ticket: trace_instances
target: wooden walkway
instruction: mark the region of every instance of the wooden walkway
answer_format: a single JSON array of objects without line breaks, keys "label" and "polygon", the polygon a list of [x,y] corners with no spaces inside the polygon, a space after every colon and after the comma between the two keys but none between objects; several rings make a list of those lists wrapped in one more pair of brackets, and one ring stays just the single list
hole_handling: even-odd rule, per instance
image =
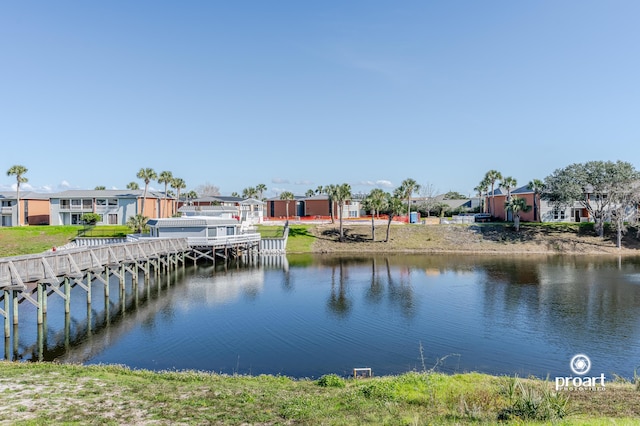
[{"label": "wooden walkway", "polygon": [[260,235],[256,233],[206,239],[190,238],[142,238],[132,241],[110,244],[82,246],[32,255],[0,258],[0,314],[4,319],[4,329],[5,339],[10,338],[11,326],[17,327],[19,320],[19,305],[25,302],[32,304],[37,308],[37,325],[43,324],[47,310],[47,297],[56,294],[64,300],[65,315],[70,313],[71,287],[81,287],[86,293],[87,306],[91,305],[92,283],[101,282],[106,301],[109,297],[109,282],[112,277],[116,276],[123,291],[127,276],[137,285],[141,271],[144,275],[144,283],[148,285],[151,273],[157,277],[175,270],[189,259],[195,263],[202,260],[215,262],[220,258],[225,259],[236,258],[244,254],[258,255],[260,247]]}]

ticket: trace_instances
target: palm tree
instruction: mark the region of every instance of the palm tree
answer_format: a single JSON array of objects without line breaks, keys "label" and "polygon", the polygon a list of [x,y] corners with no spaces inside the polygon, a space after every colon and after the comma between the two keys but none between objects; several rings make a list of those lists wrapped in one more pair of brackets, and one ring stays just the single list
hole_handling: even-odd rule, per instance
[{"label": "palm tree", "polygon": [[185,194],[186,201],[196,199],[198,198],[198,195],[196,191],[192,190]]},{"label": "palm tree", "polygon": [[97,186],[93,189],[96,190],[106,190],[106,187],[101,185]]},{"label": "palm tree", "polygon": [[540,195],[544,189],[544,182],[539,179],[533,179],[528,183],[528,187],[532,190],[534,194],[533,199],[534,221],[540,221],[539,214],[539,210],[537,201]]},{"label": "palm tree", "polygon": [[515,196],[505,203],[505,207],[507,210],[512,212],[513,216],[514,227],[516,231],[519,231],[520,221],[520,212],[526,212],[530,210],[532,206],[526,205],[526,199]]},{"label": "palm tree", "polygon": [[386,211],[388,215],[388,219],[385,242],[388,242],[390,238],[390,226],[394,216],[402,214],[404,209],[402,198],[398,197],[400,191],[396,190],[393,195],[386,193]]},{"label": "palm tree", "polygon": [[132,216],[127,220],[127,226],[129,226],[132,230],[136,230],[139,232],[137,233],[142,233],[147,224],[148,218],[141,214],[136,214],[138,215]]},{"label": "palm tree", "polygon": [[266,185],[261,183],[256,186],[256,191],[258,192],[260,201],[263,201],[263,194],[267,189]]},{"label": "palm tree", "polygon": [[371,212],[372,239],[375,243],[375,217],[386,205],[387,200],[386,196],[387,194],[382,190],[378,188],[373,188],[364,201],[365,208]]},{"label": "palm tree", "polygon": [[286,219],[288,222],[289,214],[289,207],[290,201],[294,200],[295,198],[294,194],[289,191],[285,191],[280,194],[280,199],[286,201]]},{"label": "palm tree", "polygon": [[252,187],[247,187],[249,188],[244,188],[242,193],[242,197],[246,199],[250,198],[254,198],[258,196],[258,192],[256,188]]},{"label": "palm tree", "polygon": [[491,189],[491,196],[493,203],[489,206],[490,213],[493,217],[495,209],[495,195],[494,191],[495,183],[499,180],[503,178],[500,172],[495,170],[489,170],[485,175],[484,180],[490,185]]},{"label": "palm tree", "polygon": [[318,194],[324,193],[324,189],[322,185],[320,185],[315,189],[315,193]]},{"label": "palm tree", "polygon": [[21,217],[20,204],[20,187],[21,183],[25,183],[29,180],[23,175],[29,172],[27,168],[21,165],[13,165],[7,172],[7,176],[16,175],[16,182],[17,218],[18,226],[22,225]]},{"label": "palm tree", "polygon": [[[506,177],[503,177],[501,181],[500,186],[504,187],[507,191],[506,200],[507,204],[511,199],[511,190],[517,186],[517,180],[514,178],[510,176]],[[509,212],[507,209],[507,220],[512,220],[509,216]]]},{"label": "palm tree", "polygon": [[128,183],[126,187],[127,189],[132,190],[139,190],[139,186],[137,182],[131,181],[133,182]]},{"label": "palm tree", "polygon": [[[163,184],[164,184],[164,190],[163,197],[164,203],[166,206],[167,193],[167,189],[169,184],[173,181],[173,177],[172,172],[168,171],[162,171],[159,175],[157,179],[158,183]],[[161,203],[159,216],[162,217],[162,207],[163,203]]]},{"label": "palm tree", "polygon": [[322,188],[322,192],[326,194],[328,197],[330,213],[331,221],[332,224],[335,223],[334,216],[334,211],[335,203],[334,205],[335,195],[337,190],[337,186],[333,184],[331,184],[324,187],[320,187],[318,188]]},{"label": "palm tree", "polygon": [[399,190],[401,195],[401,199],[407,200],[407,222],[409,222],[410,211],[411,207],[411,195],[415,192],[420,191],[420,185],[413,179],[407,178],[400,184]]},{"label": "palm tree", "polygon": [[339,213],[339,221],[340,239],[341,243],[344,239],[343,224],[343,214],[344,206],[348,200],[352,198],[351,187],[348,183],[344,183],[336,186],[336,190],[334,196],[334,198],[338,205]]},{"label": "palm tree", "polygon": [[177,204],[180,200],[180,198],[181,190],[186,188],[186,184],[184,180],[181,178],[174,178],[171,183],[171,187],[176,190],[176,205],[174,209],[175,210],[177,211]]},{"label": "palm tree", "polygon": [[315,195],[315,191],[312,189],[310,189],[306,191],[305,196],[308,198],[310,198],[314,196]]},{"label": "palm tree", "polygon": [[141,168],[136,176],[144,181],[145,185],[143,195],[143,202],[141,210],[141,215],[144,216],[144,212],[146,201],[146,197],[149,183],[157,178],[156,172],[151,168]]},{"label": "palm tree", "polygon": [[480,206],[480,212],[482,213],[486,213],[485,209],[486,207],[484,201],[483,195],[487,192],[489,187],[489,183],[487,179],[485,177],[479,184],[479,185],[474,188],[474,191],[478,191],[477,192],[479,196]]}]

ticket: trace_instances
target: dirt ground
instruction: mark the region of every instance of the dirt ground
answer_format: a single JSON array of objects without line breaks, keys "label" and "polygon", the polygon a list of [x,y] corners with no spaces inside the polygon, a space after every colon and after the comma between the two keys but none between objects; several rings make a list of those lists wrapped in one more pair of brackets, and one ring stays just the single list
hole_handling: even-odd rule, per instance
[{"label": "dirt ground", "polygon": [[640,254],[640,241],[634,232],[630,232],[625,235],[622,248],[618,249],[615,243],[615,235],[608,235],[601,239],[592,231],[573,229],[561,229],[544,226],[524,226],[517,232],[510,226],[501,224],[461,225],[419,225],[391,224],[389,242],[384,242],[386,235],[386,224],[376,224],[375,243],[372,239],[371,225],[357,224],[344,224],[345,242],[339,242],[339,227],[337,222],[334,224],[323,224],[312,227],[309,231],[316,238],[312,246],[312,251],[318,253],[341,252],[452,252],[495,253],[585,254],[601,254],[634,255]]}]

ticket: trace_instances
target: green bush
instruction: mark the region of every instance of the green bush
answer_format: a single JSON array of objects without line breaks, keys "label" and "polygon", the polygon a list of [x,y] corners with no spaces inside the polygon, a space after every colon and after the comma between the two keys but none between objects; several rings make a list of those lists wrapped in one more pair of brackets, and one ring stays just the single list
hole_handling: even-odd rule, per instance
[{"label": "green bush", "polygon": [[321,377],[317,382],[318,385],[324,387],[332,387],[341,388],[345,387],[345,383],[344,379],[335,374],[329,374]]},{"label": "green bush", "polygon": [[101,215],[94,213],[86,213],[81,216],[81,221],[86,224],[93,225],[102,220],[102,219]]}]

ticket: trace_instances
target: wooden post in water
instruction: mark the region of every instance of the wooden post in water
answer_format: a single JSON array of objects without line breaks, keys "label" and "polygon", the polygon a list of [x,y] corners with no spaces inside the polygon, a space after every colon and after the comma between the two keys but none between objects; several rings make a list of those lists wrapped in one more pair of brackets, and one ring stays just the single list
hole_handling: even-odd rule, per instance
[{"label": "wooden post in water", "polygon": [[104,292],[104,296],[107,301],[109,298],[110,293],[109,286],[109,282],[110,270],[108,266],[106,266],[105,269],[105,275]]},{"label": "wooden post in water", "polygon": [[126,277],[125,272],[125,267],[124,263],[121,264],[120,273],[120,287],[123,291],[125,289],[126,283],[125,279]]},{"label": "wooden post in water", "polygon": [[40,325],[43,323],[44,309],[44,303],[43,298],[44,300],[43,293],[44,295],[43,288],[44,284],[41,283],[37,283],[37,301],[38,305],[37,310],[37,324]]},{"label": "wooden post in water", "polygon": [[17,290],[13,290],[12,292],[13,308],[12,312],[13,318],[13,324],[17,326],[18,324],[19,319],[18,310],[19,303],[18,294],[19,293]]},{"label": "wooden post in water", "polygon": [[92,276],[90,271],[88,272],[87,273],[87,304],[89,308],[90,309],[92,301]]},{"label": "wooden post in water", "polygon": [[70,312],[70,291],[71,289],[69,277],[65,277],[64,279],[64,283],[65,303],[65,314],[69,314]]},{"label": "wooden post in water", "polygon": [[[4,309],[5,313],[4,318],[4,335],[7,342],[10,338],[10,332],[11,320],[10,316],[11,300],[11,291],[6,289],[4,291]],[[5,351],[5,355],[7,355],[9,351]]]}]

